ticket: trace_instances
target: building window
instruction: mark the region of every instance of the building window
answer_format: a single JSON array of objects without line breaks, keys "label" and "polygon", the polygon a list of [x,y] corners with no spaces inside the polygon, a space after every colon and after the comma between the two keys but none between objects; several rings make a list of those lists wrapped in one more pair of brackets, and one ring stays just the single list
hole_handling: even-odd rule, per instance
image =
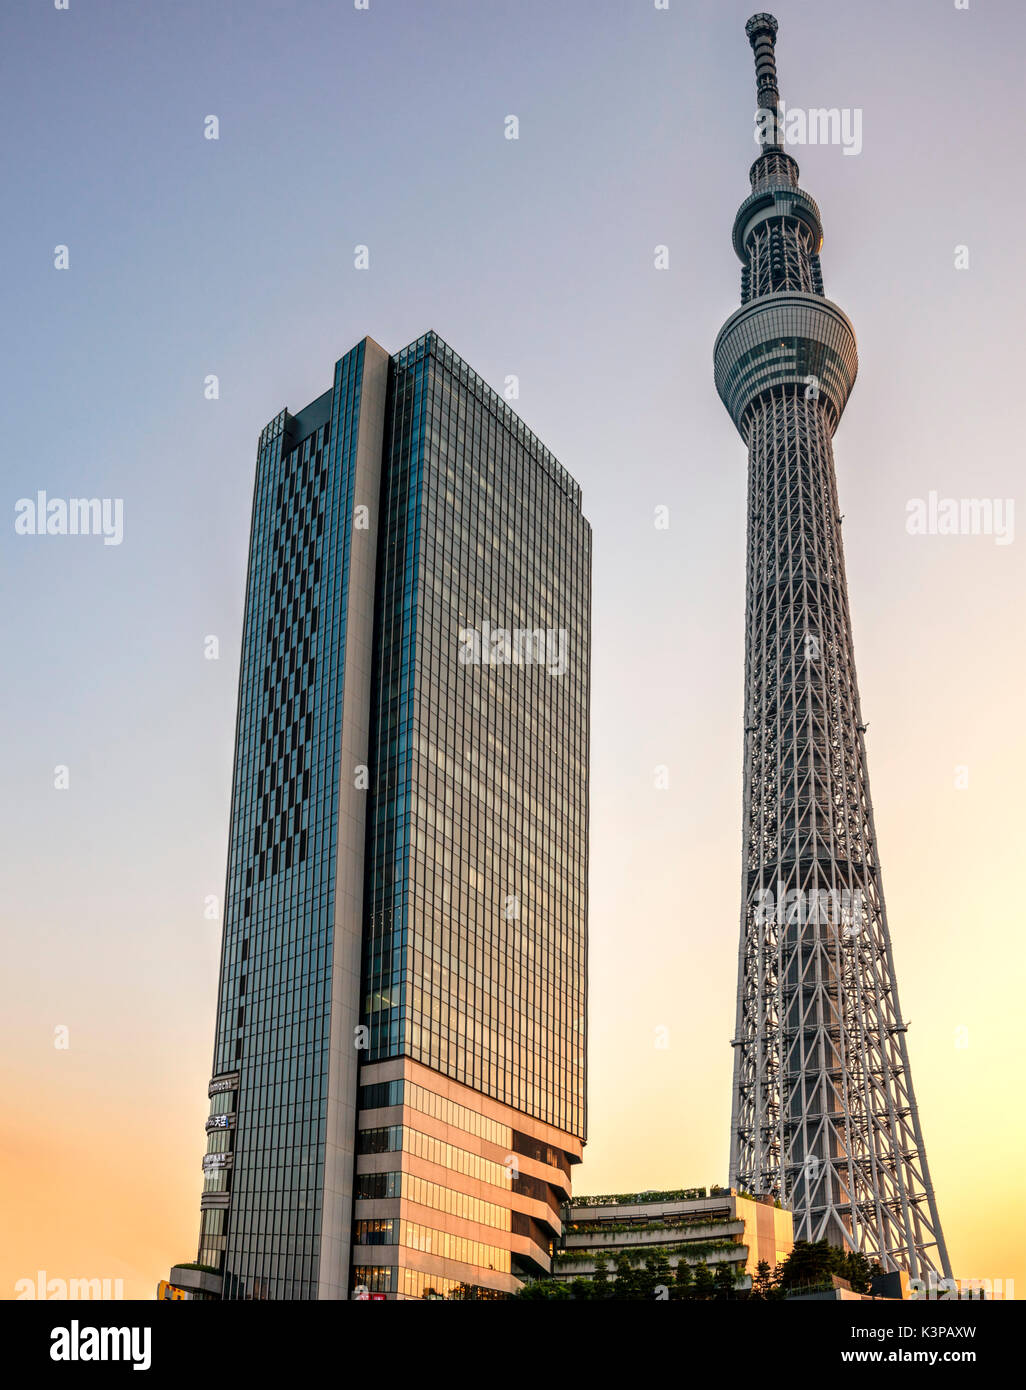
[{"label": "building window", "polygon": [[354,1223],[354,1243],[358,1245],[393,1245],[397,1243],[397,1221],[392,1219],[368,1220],[359,1220]]},{"label": "building window", "polygon": [[402,1126],[388,1126],[379,1128],[361,1130],[358,1135],[357,1153],[362,1154],[374,1154],[400,1150],[402,1146]]}]

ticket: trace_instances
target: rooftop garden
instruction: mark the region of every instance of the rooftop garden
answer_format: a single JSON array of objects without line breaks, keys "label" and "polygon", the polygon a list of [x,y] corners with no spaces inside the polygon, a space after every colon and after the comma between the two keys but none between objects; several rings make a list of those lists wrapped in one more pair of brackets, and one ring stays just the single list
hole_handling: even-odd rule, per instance
[{"label": "rooftop garden", "polygon": [[701,1200],[709,1197],[730,1196],[730,1189],[716,1186],[707,1189],[703,1188],[679,1189],[660,1191],[650,1190],[637,1193],[596,1195],[592,1196],[576,1196],[571,1200],[574,1206],[596,1207]]}]

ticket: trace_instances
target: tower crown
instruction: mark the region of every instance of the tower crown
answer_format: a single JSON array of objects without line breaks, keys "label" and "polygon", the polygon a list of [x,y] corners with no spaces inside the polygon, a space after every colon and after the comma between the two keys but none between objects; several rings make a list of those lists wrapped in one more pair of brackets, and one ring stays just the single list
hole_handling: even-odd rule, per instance
[{"label": "tower crown", "polygon": [[796,387],[814,387],[832,433],[842,414],[857,374],[857,354],[853,327],[840,309],[825,298],[819,257],[823,236],[818,204],[798,185],[799,165],[783,148],[775,49],[778,26],[774,16],[761,11],[750,18],[745,27],[754,55],[759,106],[757,137],[763,149],[749,170],[752,191],[739,208],[733,226],[733,246],[742,263],[741,308],[727,321],[716,342],[715,377],[718,390],[740,433],[745,434],[748,411],[761,400]]}]

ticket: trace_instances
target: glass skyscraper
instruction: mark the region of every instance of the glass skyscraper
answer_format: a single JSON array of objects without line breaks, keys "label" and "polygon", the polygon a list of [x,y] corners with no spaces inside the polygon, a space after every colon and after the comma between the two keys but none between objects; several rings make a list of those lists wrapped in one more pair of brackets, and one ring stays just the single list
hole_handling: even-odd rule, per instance
[{"label": "glass skyscraper", "polygon": [[198,1263],[197,1286],[227,1298],[498,1297],[516,1290],[520,1276],[546,1273],[585,1133],[590,532],[577,484],[507,405],[433,333],[391,356],[366,338],[336,364],[332,388],[295,415],[282,409],[259,437],[247,584],[222,954]]}]

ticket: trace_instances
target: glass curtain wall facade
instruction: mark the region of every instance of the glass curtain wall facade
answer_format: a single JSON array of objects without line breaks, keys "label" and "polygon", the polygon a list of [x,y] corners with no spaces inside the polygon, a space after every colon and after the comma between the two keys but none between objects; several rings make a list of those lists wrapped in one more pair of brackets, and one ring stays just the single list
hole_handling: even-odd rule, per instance
[{"label": "glass curtain wall facade", "polygon": [[397,355],[383,508],[380,636],[365,1006],[371,1033],[369,1060],[404,1055],[570,1133],[584,1133],[584,1069],[588,659],[590,540],[577,486],[505,403],[431,334]]},{"label": "glass curtain wall facade", "polygon": [[336,364],[334,387],[294,417],[283,409],[260,435],[242,653],[222,961],[198,1261],[224,1274],[224,1298],[310,1299],[383,1291],[389,1297],[497,1297],[516,1289],[520,1273],[545,1271],[585,1135],[587,804],[590,536],[577,485],[506,404],[432,333],[391,357],[367,338]]}]

